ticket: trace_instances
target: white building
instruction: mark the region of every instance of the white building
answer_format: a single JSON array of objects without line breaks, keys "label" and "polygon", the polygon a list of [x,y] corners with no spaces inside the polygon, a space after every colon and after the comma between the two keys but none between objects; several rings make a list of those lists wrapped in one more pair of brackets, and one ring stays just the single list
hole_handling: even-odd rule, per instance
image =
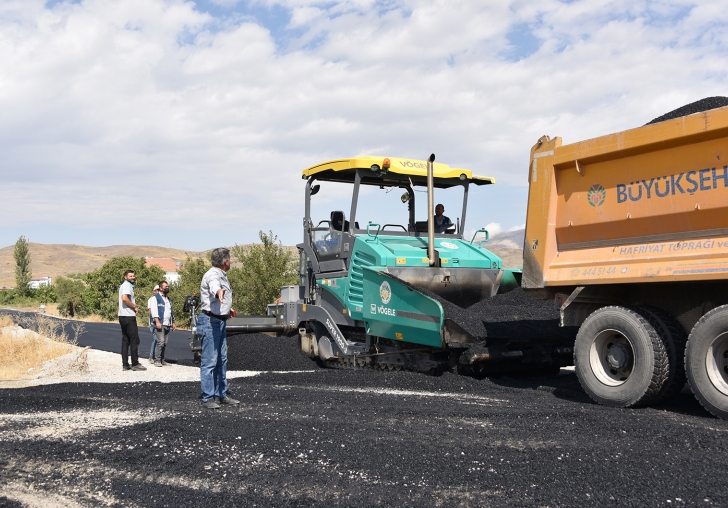
[{"label": "white building", "polygon": [[146,257],[146,266],[149,267],[153,265],[156,265],[165,270],[165,280],[170,284],[177,281],[180,277],[178,272],[180,263],[170,258],[156,258]]},{"label": "white building", "polygon": [[44,276],[42,277],[36,277],[32,278],[28,284],[31,289],[38,289],[42,286],[50,286],[52,283],[52,278],[48,276]]}]

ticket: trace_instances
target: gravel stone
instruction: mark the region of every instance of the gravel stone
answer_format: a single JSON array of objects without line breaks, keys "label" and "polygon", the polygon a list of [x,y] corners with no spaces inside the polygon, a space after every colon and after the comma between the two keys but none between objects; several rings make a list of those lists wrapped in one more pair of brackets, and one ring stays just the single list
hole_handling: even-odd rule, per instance
[{"label": "gravel stone", "polygon": [[648,125],[673,119],[722,107],[728,106],[728,97],[720,96],[716,96],[714,97],[708,97],[694,102],[681,107],[665,114],[652,120],[644,125]]}]

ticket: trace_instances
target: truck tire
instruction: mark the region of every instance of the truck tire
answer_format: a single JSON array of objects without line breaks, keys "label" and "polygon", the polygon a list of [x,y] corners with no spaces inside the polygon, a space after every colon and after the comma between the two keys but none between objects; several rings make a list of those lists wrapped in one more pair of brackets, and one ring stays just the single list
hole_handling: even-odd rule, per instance
[{"label": "truck tire", "polygon": [[631,408],[649,405],[656,400],[669,377],[669,360],[665,340],[637,310],[616,306],[609,306],[598,309],[587,318],[579,329],[574,348],[575,371],[580,383],[589,396],[600,404],[618,407]]},{"label": "truck tire", "polygon": [[703,316],[694,326],[689,336],[685,354],[685,366],[688,382],[695,396],[703,407],[716,416],[728,420],[728,304],[714,309]]},{"label": "truck tire", "polygon": [[681,325],[670,314],[663,310],[655,307],[645,306],[638,309],[653,327],[661,334],[666,345],[669,361],[669,372],[667,380],[655,402],[659,403],[668,400],[681,391],[685,385],[687,380],[685,370],[684,358],[687,339],[687,335]]}]

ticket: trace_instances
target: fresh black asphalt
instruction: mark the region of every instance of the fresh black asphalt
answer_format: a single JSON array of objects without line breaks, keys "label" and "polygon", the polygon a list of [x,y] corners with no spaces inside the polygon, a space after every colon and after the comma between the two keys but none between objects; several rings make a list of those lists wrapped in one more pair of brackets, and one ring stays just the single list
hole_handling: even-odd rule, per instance
[{"label": "fresh black asphalt", "polygon": [[[232,395],[241,400],[240,406],[204,411],[197,400],[198,383],[65,384],[0,390],[0,416],[7,438],[0,440],[0,483],[41,493],[64,495],[83,505],[150,506],[725,506],[728,424],[705,413],[690,394],[679,394],[672,402],[659,407],[637,410],[621,410],[594,405],[581,391],[573,374],[550,378],[505,378],[480,380],[448,374],[436,378],[409,372],[322,369],[308,373],[270,373],[230,381]],[[139,415],[140,423],[94,430],[91,423],[64,437],[41,431],[28,433],[50,418],[61,419],[74,414]],[[10,415],[33,415],[32,420],[14,423]]]},{"label": "fresh black asphalt", "polygon": [[[39,499],[56,495],[84,506],[537,506],[568,507],[597,506],[725,506],[728,495],[725,473],[728,469],[728,422],[711,417],[686,390],[657,407],[626,411],[597,405],[586,396],[573,373],[565,370],[557,377],[500,377],[481,380],[448,373],[437,377],[397,371],[323,369],[301,354],[295,339],[251,335],[231,338],[229,346],[230,369],[283,370],[230,380],[230,394],[242,403],[213,411],[203,409],[198,401],[199,383],[62,384],[0,390],[0,487],[0,506],[18,506],[16,492],[31,492]],[[120,341],[118,324],[89,324],[79,343],[115,352]],[[176,332],[181,338],[180,360],[190,359],[184,332]]]}]

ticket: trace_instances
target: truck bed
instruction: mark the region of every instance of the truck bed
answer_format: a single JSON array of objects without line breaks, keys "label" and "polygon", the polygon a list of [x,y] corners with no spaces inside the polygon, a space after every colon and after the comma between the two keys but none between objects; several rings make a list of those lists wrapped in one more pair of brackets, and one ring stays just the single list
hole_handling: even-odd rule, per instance
[{"label": "truck bed", "polygon": [[728,276],[728,106],[563,146],[561,138],[542,137],[531,151],[529,178],[530,184],[524,253],[523,288],[528,289],[550,288],[548,295],[561,288],[600,284],[720,280]]}]

